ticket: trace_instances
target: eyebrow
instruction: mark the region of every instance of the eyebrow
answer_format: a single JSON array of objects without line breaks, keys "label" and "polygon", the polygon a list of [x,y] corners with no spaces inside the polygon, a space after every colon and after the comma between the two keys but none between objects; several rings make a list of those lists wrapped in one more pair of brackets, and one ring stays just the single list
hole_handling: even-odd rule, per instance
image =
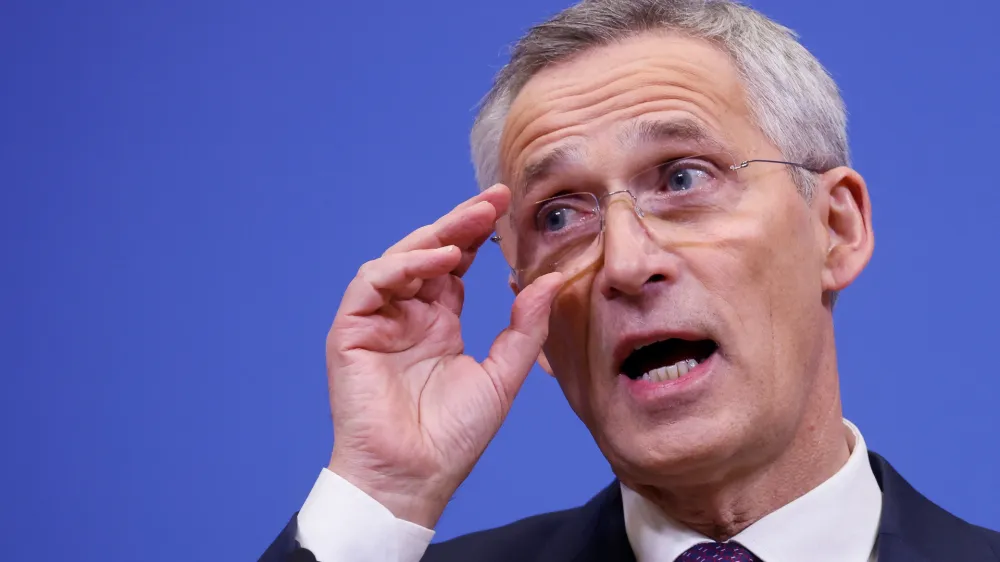
[{"label": "eyebrow", "polygon": [[551,175],[559,168],[565,166],[573,160],[581,160],[584,150],[580,144],[568,144],[555,148],[538,161],[529,164],[525,167],[520,184],[522,193],[528,193],[532,185],[545,179]]},{"label": "eyebrow", "polygon": [[[690,119],[678,120],[641,120],[630,122],[617,138],[619,144],[628,148],[634,148],[643,144],[658,143],[669,141],[693,144],[712,151],[723,151],[723,146],[704,126]],[[540,159],[525,166],[519,186],[522,194],[528,193],[533,185],[548,178],[557,170],[575,160],[582,160],[585,149],[581,144],[567,144],[554,149]]]},{"label": "eyebrow", "polygon": [[722,150],[722,144],[703,126],[695,121],[687,119],[670,121],[656,120],[643,120],[631,122],[618,136],[618,142],[623,146],[631,148],[650,143],[668,141],[681,141],[703,146],[712,150]]}]

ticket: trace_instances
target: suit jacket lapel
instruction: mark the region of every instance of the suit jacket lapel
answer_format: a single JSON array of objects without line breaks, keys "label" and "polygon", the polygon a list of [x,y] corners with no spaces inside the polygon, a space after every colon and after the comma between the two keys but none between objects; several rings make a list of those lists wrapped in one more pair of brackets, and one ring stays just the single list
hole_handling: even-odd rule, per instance
[{"label": "suit jacket lapel", "polygon": [[550,562],[636,562],[625,530],[623,506],[619,481],[615,479],[612,483],[581,508],[578,516],[564,526],[560,531],[532,560]]},{"label": "suit jacket lapel", "polygon": [[626,532],[620,484],[616,479],[612,488],[605,490],[609,494],[606,507],[599,512],[596,522],[592,538],[574,560],[574,562],[636,562],[634,554]]},{"label": "suit jacket lapel", "polygon": [[922,495],[900,476],[886,460],[874,452],[869,452],[869,460],[883,493],[883,507],[879,530],[878,562],[984,562],[997,560],[993,550],[983,537],[974,532],[968,523],[947,512]]},{"label": "suit jacket lapel", "polygon": [[[915,490],[878,454],[870,451],[869,460],[883,493],[883,507],[878,539],[878,562],[993,562],[997,559],[990,545],[965,522],[942,509]],[[536,560],[548,562],[635,562],[635,557],[626,533],[620,485],[617,479],[582,508],[579,514],[560,531],[539,554]]]}]

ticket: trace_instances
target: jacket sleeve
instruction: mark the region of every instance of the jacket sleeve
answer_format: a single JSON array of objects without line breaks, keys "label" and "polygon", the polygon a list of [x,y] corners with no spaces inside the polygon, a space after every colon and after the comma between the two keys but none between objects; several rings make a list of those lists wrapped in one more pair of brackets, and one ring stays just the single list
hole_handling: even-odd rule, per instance
[{"label": "jacket sleeve", "polygon": [[296,513],[275,540],[271,543],[267,549],[259,559],[258,562],[317,562],[315,556],[309,551],[301,547],[296,539],[297,533],[297,519],[298,513]]}]

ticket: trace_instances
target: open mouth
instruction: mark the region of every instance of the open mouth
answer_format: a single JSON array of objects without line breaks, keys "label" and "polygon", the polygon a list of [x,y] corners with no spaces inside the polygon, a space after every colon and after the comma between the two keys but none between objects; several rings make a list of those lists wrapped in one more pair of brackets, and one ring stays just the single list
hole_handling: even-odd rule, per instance
[{"label": "open mouth", "polygon": [[672,338],[651,343],[638,348],[631,352],[622,363],[619,369],[619,373],[633,380],[660,382],[674,380],[684,376],[710,357],[719,347],[713,340],[700,340],[694,341]]}]

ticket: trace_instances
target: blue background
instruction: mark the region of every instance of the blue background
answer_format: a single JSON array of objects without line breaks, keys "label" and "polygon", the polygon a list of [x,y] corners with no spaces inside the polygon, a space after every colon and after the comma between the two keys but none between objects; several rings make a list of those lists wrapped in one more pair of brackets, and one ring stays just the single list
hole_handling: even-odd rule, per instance
[{"label": "blue background", "polygon": [[[564,1],[452,2],[5,1],[0,9],[0,316],[1,553],[8,560],[255,560],[302,502],[329,454],[332,437],[324,371],[323,340],[346,284],[360,264],[476,191],[466,140],[476,104],[522,30],[566,5]],[[1000,314],[995,227],[1000,205],[996,166],[1000,70],[999,3],[986,1],[910,2],[759,0],[754,5],[795,30],[838,79],[848,103],[856,165],[869,180],[878,245],[870,269],[842,297],[836,316],[846,412],[878,450],[929,497],[974,523],[1000,528],[1000,464],[996,317]],[[438,528],[438,539],[581,503],[611,478],[607,465],[551,380],[535,369],[502,431],[453,501]],[[511,297],[500,252],[488,247],[469,275],[464,327],[469,350],[480,358],[507,319]]]}]

